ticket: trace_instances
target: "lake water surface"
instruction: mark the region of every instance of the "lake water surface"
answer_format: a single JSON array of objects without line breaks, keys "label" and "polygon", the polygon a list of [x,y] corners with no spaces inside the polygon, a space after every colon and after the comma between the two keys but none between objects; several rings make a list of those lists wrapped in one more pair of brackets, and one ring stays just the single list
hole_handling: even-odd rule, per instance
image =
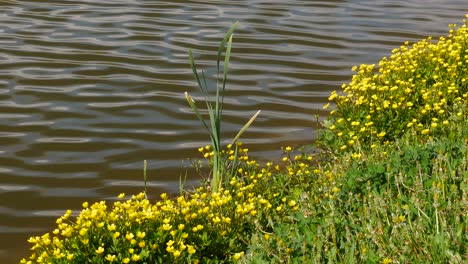
[{"label": "lake water surface", "polygon": [[53,230],[55,219],[67,209],[78,210],[83,201],[110,200],[122,191],[133,195],[143,189],[142,160],[148,160],[151,198],[163,192],[177,193],[180,175],[188,171],[187,185],[196,185],[200,179],[189,169],[190,161],[199,157],[196,148],[208,143],[208,137],[188,107],[183,94],[187,90],[197,99],[201,100],[188,64],[188,51],[191,47],[199,64],[214,81],[217,44],[233,22],[240,21],[235,33],[225,112],[223,134],[227,142],[256,110],[261,109],[261,114],[242,139],[257,160],[280,159],[280,146],[309,144],[314,140],[316,124],[314,115],[327,116],[322,109],[330,92],[351,79],[350,67],[363,63],[374,63],[407,40],[416,41],[430,35],[446,35],[448,23],[459,23],[468,9],[467,0],[408,0],[378,1],[338,0],[224,1],[220,0],[200,1],[119,0],[101,1],[79,0],[0,0],[0,263],[14,263],[29,253],[26,238]]}]

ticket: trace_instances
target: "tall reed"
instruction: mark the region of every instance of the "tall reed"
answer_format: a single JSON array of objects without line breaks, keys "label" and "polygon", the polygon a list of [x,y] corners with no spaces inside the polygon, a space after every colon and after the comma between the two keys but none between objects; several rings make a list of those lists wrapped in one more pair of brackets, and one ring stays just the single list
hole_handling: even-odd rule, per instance
[{"label": "tall reed", "polygon": [[[235,22],[225,35],[219,46],[217,54],[217,65],[216,92],[214,98],[210,96],[206,77],[202,69],[200,76],[196,66],[191,49],[189,51],[189,62],[195,78],[200,89],[204,96],[210,122],[207,124],[201,114],[192,97],[185,91],[185,96],[192,110],[210,135],[212,148],[214,153],[213,158],[212,178],[211,187],[214,192],[217,192],[221,186],[223,181],[223,176],[226,172],[221,155],[221,128],[222,114],[224,99],[224,93],[226,88],[232,43],[233,33],[239,22]],[[232,142],[234,144],[256,118],[260,112],[259,109],[251,118],[238,133]],[[220,65],[221,63],[223,51],[224,51],[224,62],[222,70]],[[222,80],[220,77],[222,72]]]}]

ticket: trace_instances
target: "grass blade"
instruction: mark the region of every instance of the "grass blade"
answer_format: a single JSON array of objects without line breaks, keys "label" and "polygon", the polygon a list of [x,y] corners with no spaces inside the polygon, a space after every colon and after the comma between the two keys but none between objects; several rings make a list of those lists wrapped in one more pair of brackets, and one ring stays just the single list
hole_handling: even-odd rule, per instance
[{"label": "grass blade", "polygon": [[[189,49],[189,61],[194,77],[195,77],[200,88],[203,92],[206,92],[206,87],[203,86],[199,76],[198,73],[191,49]],[[205,83],[206,85],[206,81],[205,79]],[[204,73],[203,76],[204,78]]]},{"label": "grass blade", "polygon": [[219,73],[219,67],[221,55],[222,52],[226,43],[229,39],[233,33],[238,24],[238,21],[236,21],[231,27],[225,35],[219,46],[217,56],[218,60],[217,61],[217,70]]},{"label": "grass blade", "polygon": [[143,170],[144,176],[143,174],[144,178],[144,194],[146,199],[148,198],[147,195],[147,160],[144,160],[144,172]]},{"label": "grass blade", "polygon": [[224,92],[226,82],[227,80],[227,76],[229,67],[230,57],[231,52],[233,35],[231,35],[227,44],[227,48],[226,48],[224,65],[223,74],[223,84],[222,86]]},{"label": "grass blade", "polygon": [[231,144],[234,145],[236,142],[240,137],[248,128],[253,122],[257,117],[260,114],[261,110],[258,110],[249,120],[238,133],[234,139],[233,140]]},{"label": "grass blade", "polygon": [[223,72],[223,73],[222,94],[220,107],[219,112],[221,116],[222,113],[222,107],[224,103],[224,95],[227,79],[229,68],[230,61],[230,57],[232,45],[233,34],[231,34],[228,41],[226,50],[225,54],[225,58]]}]

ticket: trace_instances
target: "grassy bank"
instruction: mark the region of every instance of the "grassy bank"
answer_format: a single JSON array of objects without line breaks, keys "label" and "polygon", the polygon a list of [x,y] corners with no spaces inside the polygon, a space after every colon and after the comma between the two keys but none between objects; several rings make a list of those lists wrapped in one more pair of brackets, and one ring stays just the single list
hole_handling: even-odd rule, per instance
[{"label": "grassy bank", "polygon": [[[173,200],[163,193],[159,201],[149,201],[143,193],[129,197],[121,194],[118,201],[109,205],[103,202],[93,204],[83,203],[83,209],[78,217],[72,217],[70,210],[57,220],[57,227],[49,233],[28,239],[32,244],[32,255],[20,263],[321,263],[462,263],[467,261],[468,227],[468,201],[467,197],[468,185],[468,28],[465,19],[460,27],[452,26],[448,35],[436,41],[430,38],[414,44],[406,43],[377,65],[360,65],[350,83],[343,86],[343,90],[331,93],[329,107],[333,108],[312,151],[303,151],[285,147],[282,162],[259,164],[250,156],[247,148],[238,142],[223,148],[219,145],[201,147],[198,151],[222,172],[214,188],[207,184],[195,190],[187,190]],[[219,134],[219,129],[215,126],[211,134]],[[223,41],[233,42],[231,35]]]}]

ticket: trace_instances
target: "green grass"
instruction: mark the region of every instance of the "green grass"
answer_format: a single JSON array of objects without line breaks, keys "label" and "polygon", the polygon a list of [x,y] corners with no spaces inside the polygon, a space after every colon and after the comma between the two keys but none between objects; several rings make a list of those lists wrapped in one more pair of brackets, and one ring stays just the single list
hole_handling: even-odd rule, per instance
[{"label": "green grass", "polygon": [[[24,263],[302,263],[466,263],[468,238],[468,105],[468,30],[465,19],[459,28],[452,26],[448,36],[436,43],[430,38],[412,45],[406,44],[376,66],[362,65],[353,79],[341,92],[333,92],[326,107],[334,107],[321,132],[313,153],[285,146],[282,160],[278,165],[270,162],[260,164],[249,155],[248,149],[239,142],[222,147],[220,141],[222,98],[219,92],[225,89],[226,74],[215,99],[206,101],[211,122],[209,127],[188,95],[189,104],[210,133],[213,144],[199,148],[201,155],[210,161],[213,175],[219,177],[215,184],[206,184],[194,190],[188,190],[173,200],[163,193],[159,201],[149,201],[143,192],[126,199],[124,194],[119,195],[120,200],[108,206],[104,201],[90,205],[85,202],[79,217],[72,217],[70,210],[57,220],[57,228],[45,235],[30,237],[33,254]],[[191,55],[192,68],[202,90],[207,91],[199,77]],[[230,49],[232,34],[224,39]]]},{"label": "green grass", "polygon": [[349,153],[340,156],[339,160],[324,164],[317,176],[312,179],[301,179],[300,186],[291,188],[293,192],[302,192],[307,198],[299,213],[292,214],[288,220],[275,222],[268,240],[258,231],[254,237],[245,263],[320,263],[324,262],[343,263],[375,263],[380,261],[390,263],[463,263],[467,258],[467,220],[468,202],[467,198],[468,182],[467,148],[468,122],[466,117],[450,127],[447,132],[454,133],[455,137],[440,135],[437,139],[421,142],[420,138],[409,133],[387,145],[380,145],[356,159]]}]

